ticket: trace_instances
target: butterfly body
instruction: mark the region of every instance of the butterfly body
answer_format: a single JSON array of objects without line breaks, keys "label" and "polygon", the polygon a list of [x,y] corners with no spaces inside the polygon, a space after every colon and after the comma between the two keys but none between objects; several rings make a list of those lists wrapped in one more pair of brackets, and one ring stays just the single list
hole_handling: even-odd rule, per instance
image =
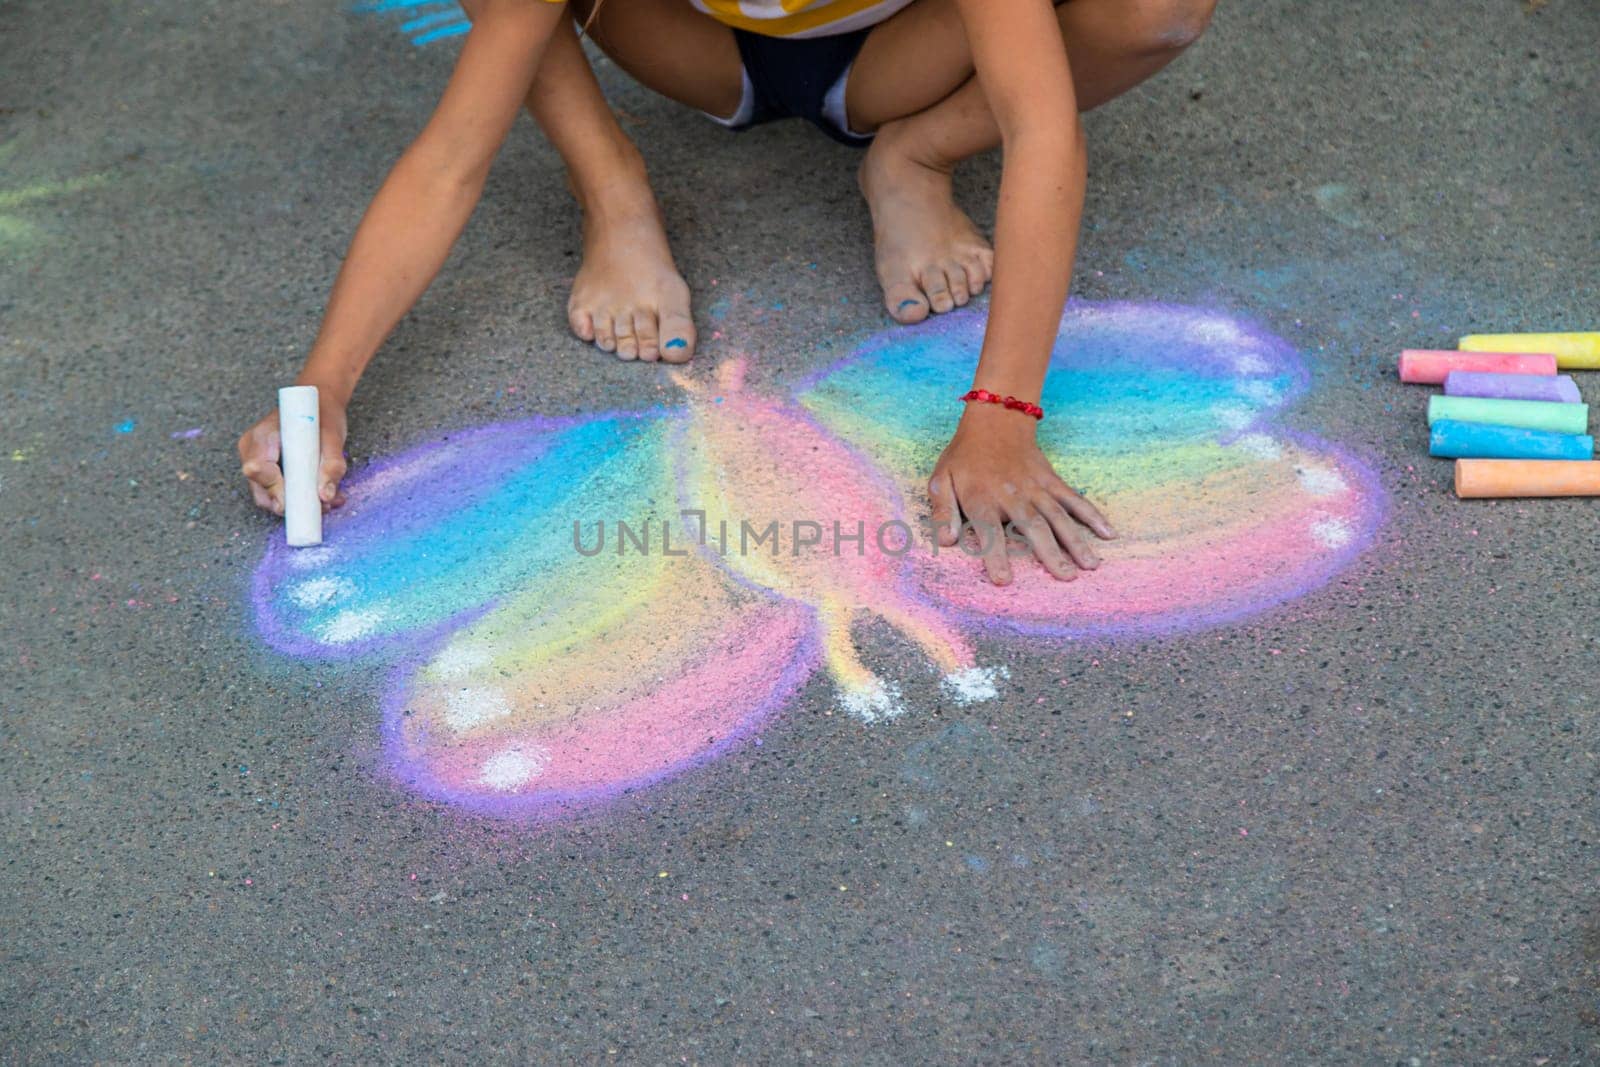
[{"label": "butterfly body", "polygon": [[[817,636],[846,707],[869,722],[903,713],[897,686],[864,666],[851,630],[869,615],[881,619],[919,647],[943,675],[959,675],[974,668],[972,651],[964,635],[907,590],[908,557],[916,535],[897,487],[800,407],[744,389],[745,361],[736,359],[719,367],[718,394],[710,397],[690,385],[689,417],[679,451],[683,508],[703,515],[705,531],[718,530],[717,539],[703,538],[709,551],[740,580],[809,607],[816,617]],[[763,532],[774,533],[751,548],[751,539]],[[737,542],[729,546],[723,531],[731,531]]]}]

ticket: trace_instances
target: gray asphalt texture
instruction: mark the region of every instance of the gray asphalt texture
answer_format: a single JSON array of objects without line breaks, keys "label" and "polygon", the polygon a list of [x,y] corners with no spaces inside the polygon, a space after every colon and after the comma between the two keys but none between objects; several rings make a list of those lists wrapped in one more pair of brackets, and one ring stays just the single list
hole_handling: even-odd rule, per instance
[{"label": "gray asphalt texture", "polygon": [[[456,49],[449,41],[414,49],[388,19],[329,0],[259,3],[11,0],[0,22],[0,1062],[588,1062],[1585,1064],[1600,1062],[1600,927],[1595,814],[1600,598],[1595,501],[1459,503],[1445,465],[1425,458],[1424,391],[1393,381],[1394,353],[1474,332],[1600,325],[1600,7],[1590,0],[1224,1],[1209,36],[1159,79],[1090,116],[1091,185],[1076,295],[1206,304],[1261,321],[1304,351],[1317,385],[1288,420],[1368,456],[1392,497],[1373,550],[1321,591],[1244,623],[1160,640],[985,643],[984,656],[1011,665],[1006,701],[868,728],[827,712],[833,689],[821,676],[748,747],[660,788],[549,827],[479,820],[408,797],[375,773],[378,672],[275,656],[254,635],[246,584],[269,527],[243,493],[232,443],[302,359],[347,239],[387,166],[429,113]],[[733,138],[602,68],[602,79],[650,162],[707,335],[713,303],[726,302],[705,356],[758,349],[771,376],[799,375],[883,327],[850,152],[793,123]],[[579,240],[556,155],[522,121],[448,270],[397,332],[357,396],[350,447],[358,464],[457,425],[657,403],[662,375],[587,351],[565,335],[563,306]],[[960,193],[986,223],[999,169],[991,158],[963,171]]]}]

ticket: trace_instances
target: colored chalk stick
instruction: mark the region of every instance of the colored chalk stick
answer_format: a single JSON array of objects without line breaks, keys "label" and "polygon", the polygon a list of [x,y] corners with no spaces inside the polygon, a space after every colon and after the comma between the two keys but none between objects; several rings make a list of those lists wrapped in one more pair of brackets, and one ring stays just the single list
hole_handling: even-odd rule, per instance
[{"label": "colored chalk stick", "polygon": [[316,386],[291,386],[279,389],[279,424],[284,485],[284,505],[286,541],[290,547],[316,546],[322,542],[322,510],[317,484],[320,461],[319,391]]},{"label": "colored chalk stick", "polygon": [[1600,331],[1588,332],[1525,334],[1488,334],[1467,336],[1460,339],[1457,346],[1460,350],[1478,352],[1550,353],[1555,355],[1559,367],[1566,369],[1600,369]]},{"label": "colored chalk stick", "polygon": [[1465,371],[1454,370],[1448,373],[1443,384],[1445,395],[1500,399],[1514,399],[1564,403],[1579,403],[1582,399],[1577,385],[1569,375],[1554,376]]},{"label": "colored chalk stick", "polygon": [[1600,496],[1600,461],[1558,461],[1491,459],[1457,459],[1455,469],[1455,491],[1460,498],[1556,497],[1565,496]]},{"label": "colored chalk stick", "polygon": [[1399,376],[1403,382],[1423,384],[1442,384],[1449,373],[1454,370],[1541,375],[1555,375],[1557,371],[1556,356],[1546,353],[1486,353],[1431,350],[1404,350],[1399,357]]},{"label": "colored chalk stick", "polygon": [[1587,432],[1588,408],[1586,404],[1569,404],[1534,401],[1490,399],[1434,395],[1429,399],[1428,422],[1430,426],[1441,420],[1484,423],[1569,434],[1583,434]]},{"label": "colored chalk stick", "polygon": [[1504,426],[1440,419],[1430,429],[1430,455],[1441,458],[1481,458],[1547,460],[1588,460],[1594,458],[1594,437],[1587,435],[1572,435]]}]

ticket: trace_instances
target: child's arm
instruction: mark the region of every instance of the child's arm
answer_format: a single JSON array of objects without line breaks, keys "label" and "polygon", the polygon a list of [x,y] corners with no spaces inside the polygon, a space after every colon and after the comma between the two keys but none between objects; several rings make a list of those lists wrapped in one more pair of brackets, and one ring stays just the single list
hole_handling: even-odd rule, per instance
[{"label": "child's arm", "polygon": [[[973,386],[1037,403],[1069,287],[1086,181],[1086,155],[1070,67],[1050,0],[956,0],[972,50],[977,77],[1002,133],[1004,160],[995,231],[995,262],[989,322]],[[963,512],[981,532],[1013,523],[1048,570],[1062,579],[1099,562],[1081,526],[1104,539],[1115,535],[1103,517],[1057,475],[1035,442],[1035,419],[990,403],[970,403],[933,474],[929,489],[942,543],[954,545]],[[990,580],[1003,585],[1012,577],[1003,538],[989,534],[984,558]]]},{"label": "child's arm", "polygon": [[[342,502],[337,486],[344,473],[345,410],[360,375],[390,331],[435,277],[478,201],[489,170],[527,94],[550,36],[566,15],[566,4],[541,0],[484,0],[439,105],[424,129],[394,166],[364,216],[338,275],[318,334],[296,383],[319,386],[323,440],[319,492],[326,507]],[[281,515],[283,506],[277,416],[274,411],[246,432],[238,443],[243,469],[257,504]]]}]

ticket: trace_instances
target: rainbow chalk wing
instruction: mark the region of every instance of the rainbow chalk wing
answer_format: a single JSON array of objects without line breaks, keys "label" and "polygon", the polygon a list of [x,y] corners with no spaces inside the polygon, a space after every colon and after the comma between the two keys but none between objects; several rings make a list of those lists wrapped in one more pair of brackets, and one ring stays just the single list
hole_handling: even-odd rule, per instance
[{"label": "rainbow chalk wing", "polygon": [[758,726],[809,676],[815,661],[812,615],[801,607],[733,587],[697,552],[686,557],[633,562],[611,556],[612,568],[586,567],[570,601],[552,603],[546,590],[520,595],[454,634],[426,662],[400,672],[385,700],[385,743],[398,777],[422,794],[460,806],[504,814],[533,813],[599,800],[654,782],[715,756]]},{"label": "rainbow chalk wing", "polygon": [[573,564],[572,521],[636,517],[645,499],[631,499],[643,472],[658,469],[668,419],[645,417],[607,417],[578,421],[528,420],[453,434],[367,468],[347,483],[348,504],[327,517],[324,546],[292,550],[276,534],[254,576],[257,626],[277,648],[297,654],[344,659],[395,644],[411,644],[448,629]]},{"label": "rainbow chalk wing", "polygon": [[[256,574],[257,621],[276,646],[298,654],[339,657],[389,650],[403,654],[384,697],[384,744],[396,776],[422,794],[476,809],[516,815],[599,799],[663,777],[710,757],[753,728],[808,676],[815,656],[808,611],[734,586],[683,537],[665,446],[674,418],[613,416],[570,422],[528,421],[473,431],[422,446],[351,481],[348,506],[331,516],[323,549],[270,547]],[[649,551],[618,550],[618,522],[650,540]],[[674,542],[663,545],[661,532],[671,524]]]},{"label": "rainbow chalk wing", "polygon": [[[1049,414],[1039,440],[1059,471],[1100,506],[1124,536],[1102,547],[1104,567],[1071,583],[1058,583],[1036,566],[1018,567],[1015,585],[1001,590],[987,583],[977,562],[958,551],[917,553],[915,577],[926,593],[973,620],[1002,620],[1022,630],[1063,634],[1171,630],[1246,615],[1307,591],[1332,575],[1366,545],[1378,520],[1381,493],[1367,468],[1331,446],[1273,425],[1283,408],[1307,389],[1308,375],[1292,351],[1279,340],[1220,314],[1163,305],[1072,305],[1062,321],[1043,404]],[[982,335],[983,319],[969,314],[911,332],[896,331],[820,378],[802,399],[820,418],[895,473],[912,502],[925,500],[921,485],[960,414],[954,399],[969,383]]]}]

